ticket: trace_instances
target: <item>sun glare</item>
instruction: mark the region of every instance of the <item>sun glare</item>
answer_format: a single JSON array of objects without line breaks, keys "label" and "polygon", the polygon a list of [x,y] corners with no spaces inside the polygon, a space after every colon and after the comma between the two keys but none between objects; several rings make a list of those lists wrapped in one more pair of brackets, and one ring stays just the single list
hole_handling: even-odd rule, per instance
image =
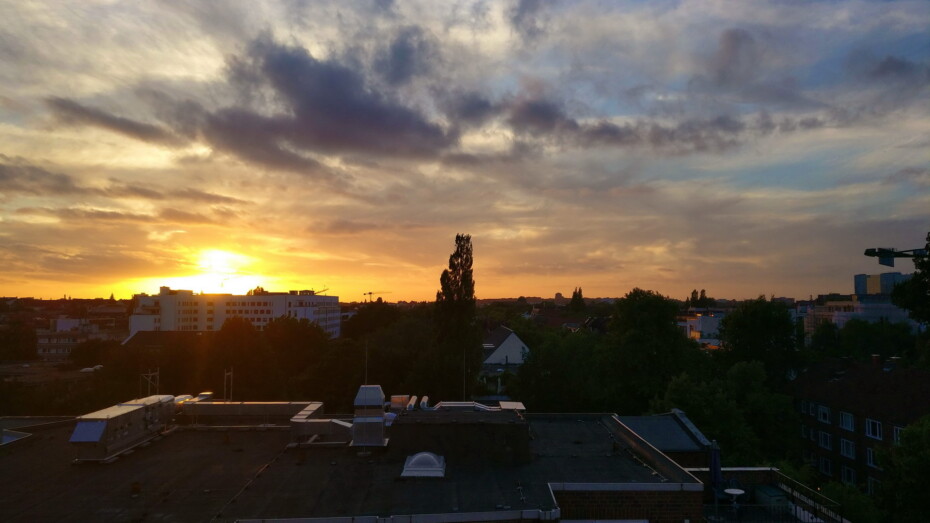
[{"label": "sun glare", "polygon": [[207,250],[201,252],[198,261],[198,267],[204,274],[222,275],[229,276],[237,273],[239,269],[247,265],[249,261],[247,257],[226,251],[218,250]]},{"label": "sun glare", "polygon": [[190,265],[194,270],[190,273],[180,276],[152,278],[127,282],[130,292],[157,292],[159,287],[165,286],[175,289],[190,290],[196,293],[225,294],[244,294],[258,286],[267,287],[275,283],[258,270],[261,261],[244,255],[222,250],[204,250],[191,257]]},{"label": "sun glare", "polygon": [[251,269],[255,261],[244,255],[221,250],[203,250],[196,259],[197,274],[170,279],[173,283],[172,287],[192,290],[196,292],[244,294],[249,290],[263,284],[263,278]]}]

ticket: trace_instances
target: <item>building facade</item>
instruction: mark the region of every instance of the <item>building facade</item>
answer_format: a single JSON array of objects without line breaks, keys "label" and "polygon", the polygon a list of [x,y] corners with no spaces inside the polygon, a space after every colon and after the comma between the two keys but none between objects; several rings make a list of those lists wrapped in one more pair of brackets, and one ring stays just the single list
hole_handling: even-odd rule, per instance
[{"label": "building facade", "polygon": [[930,413],[930,373],[917,369],[901,369],[894,359],[882,363],[877,356],[872,364],[862,364],[841,360],[828,360],[807,370],[791,384],[790,391],[802,418],[798,436],[803,439],[803,457],[822,474],[837,481],[856,486],[870,494],[875,493],[882,478],[880,456],[884,450],[899,442],[901,431],[922,416]]},{"label": "building facade", "polygon": [[865,274],[858,274],[854,276],[854,290],[856,295],[874,295],[878,294],[885,295],[890,295],[893,289],[897,284],[902,283],[910,279],[911,274],[903,274],[899,272],[890,272],[886,273],[869,275]]},{"label": "building facade", "polygon": [[341,320],[338,296],[323,296],[309,290],[282,292],[270,292],[262,291],[247,295],[217,294],[195,294],[189,290],[174,290],[162,286],[158,295],[141,294],[134,296],[136,305],[130,318],[130,336],[140,331],[218,331],[227,319],[237,317],[245,319],[259,330],[263,330],[266,325],[274,319],[282,317],[290,317],[309,320],[317,324],[332,338],[339,337]]}]

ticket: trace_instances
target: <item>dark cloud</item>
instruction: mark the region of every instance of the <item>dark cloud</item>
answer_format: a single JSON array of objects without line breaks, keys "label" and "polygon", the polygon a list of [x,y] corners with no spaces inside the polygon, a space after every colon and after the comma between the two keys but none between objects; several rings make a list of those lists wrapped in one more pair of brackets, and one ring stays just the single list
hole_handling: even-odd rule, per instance
[{"label": "dark cloud", "polygon": [[305,174],[320,174],[325,172],[319,162],[312,157],[300,154],[286,148],[287,144],[283,137],[289,134],[290,117],[269,118],[244,109],[229,108],[219,111],[207,117],[202,133],[205,139],[213,146],[227,153],[253,163]]},{"label": "dark cloud", "polygon": [[899,170],[894,173],[887,176],[883,179],[883,183],[890,184],[909,182],[919,185],[930,187],[930,168],[926,167],[908,167]]},{"label": "dark cloud", "polygon": [[[146,96],[156,106],[159,117],[185,136],[198,136],[212,145],[216,150],[255,164],[331,179],[335,175],[319,163],[317,154],[362,154],[395,157],[430,157],[453,145],[457,139],[454,133],[448,133],[417,111],[375,90],[358,70],[334,60],[318,60],[302,47],[280,45],[266,36],[253,41],[246,54],[230,59],[229,79],[246,105],[228,107],[211,112],[192,101],[176,102],[162,93],[150,92]],[[390,80],[402,81],[421,70],[422,33],[412,30],[401,33],[384,64],[384,72]],[[262,98],[258,93],[269,90],[284,110],[266,115],[248,104]]]},{"label": "dark cloud", "polygon": [[[121,117],[62,98],[50,98],[47,103],[62,121],[71,124],[100,126],[144,141],[176,145],[180,136],[207,141],[216,150],[252,163],[326,178],[334,175],[320,164],[315,155],[356,153],[408,157],[432,157],[456,143],[457,137],[415,110],[373,88],[358,69],[333,60],[318,60],[302,47],[280,45],[266,36],[253,40],[246,54],[230,60],[229,80],[241,93],[271,90],[283,111],[267,114],[248,105],[227,107],[211,112],[193,100],[177,101],[151,88],[141,88],[138,93],[152,106],[157,117],[175,132]],[[435,53],[435,43],[416,27],[402,30],[385,55],[382,72],[390,82],[403,82],[426,70]],[[256,96],[241,96],[245,102],[256,101]]]},{"label": "dark cloud", "polygon": [[856,76],[873,82],[898,84],[905,83],[911,83],[924,84],[930,82],[930,66],[899,57],[888,55],[881,59],[876,58],[867,52],[859,51],[850,54],[846,63],[848,70]]},{"label": "dark cloud", "polygon": [[374,63],[374,69],[391,85],[400,85],[408,82],[415,77],[429,73],[433,67],[433,63],[439,59],[439,44],[420,27],[410,26],[401,29],[391,43],[377,58]]},{"label": "dark cloud", "polygon": [[721,86],[741,86],[754,81],[757,77],[761,59],[760,51],[753,36],[748,31],[732,28],[726,30],[721,34],[717,51],[711,64],[711,73],[715,84]]},{"label": "dark cloud", "polygon": [[621,126],[605,120],[592,123],[582,123],[568,116],[558,104],[550,100],[522,100],[511,104],[508,121],[516,132],[535,139],[546,138],[570,145],[584,147],[626,147],[647,146],[660,151],[678,154],[694,152],[715,152],[732,148],[740,143],[750,129],[741,120],[725,116],[706,119],[689,119],[674,125],[669,125],[643,120]]},{"label": "dark cloud", "polygon": [[517,0],[516,4],[512,8],[509,13],[509,19],[513,29],[526,40],[531,41],[541,36],[545,31],[545,26],[547,21],[544,12],[545,8],[543,0]]},{"label": "dark cloud", "polygon": [[151,200],[182,200],[210,204],[231,204],[244,203],[244,200],[190,188],[167,191],[133,185],[114,184],[103,189],[101,193],[111,197],[132,198]]},{"label": "dark cloud", "polygon": [[182,190],[172,191],[167,195],[172,198],[196,202],[214,204],[235,204],[244,203],[244,200],[208,192],[188,188]]},{"label": "dark cloud", "polygon": [[330,220],[332,221],[319,222],[307,228],[307,232],[335,235],[352,235],[374,231],[383,228],[381,225],[371,222],[343,219]]},{"label": "dark cloud", "polygon": [[[73,177],[66,174],[52,172],[43,168],[28,164],[24,160],[10,157],[0,154],[0,194],[29,194],[39,196],[94,196],[108,198],[127,198],[159,201],[166,200],[181,200],[209,204],[242,204],[244,200],[191,188],[168,190],[156,187],[123,184],[111,178],[110,185],[102,188],[80,186]],[[77,216],[73,214],[67,217]]]},{"label": "dark cloud", "polygon": [[140,186],[116,184],[107,187],[104,191],[108,196],[126,198],[135,198],[151,200],[163,200],[166,196],[161,192]]},{"label": "dark cloud", "polygon": [[202,214],[184,211],[176,209],[168,208],[160,210],[159,217],[161,220],[179,223],[198,224],[210,224],[215,222],[214,220]]},{"label": "dark cloud", "polygon": [[31,215],[54,216],[64,221],[82,224],[88,221],[109,221],[132,222],[151,222],[155,219],[149,215],[97,209],[62,208],[58,209],[45,207],[40,208],[34,207],[26,207],[15,210],[16,214],[25,215]]},{"label": "dark cloud", "polygon": [[0,154],[0,193],[6,194],[19,193],[43,196],[48,195],[64,195],[87,194],[95,191],[77,185],[72,177],[64,174],[54,173],[39,167],[26,164],[21,160]]},{"label": "dark cloud", "polygon": [[889,55],[879,59],[867,51],[857,50],[848,55],[845,65],[848,73],[855,79],[874,90],[873,96],[860,106],[849,110],[856,117],[881,116],[910,106],[915,103],[922,107],[926,107],[926,89],[930,84],[930,64],[917,62]]},{"label": "dark cloud", "polygon": [[551,133],[559,131],[573,131],[579,128],[578,123],[565,115],[562,108],[555,101],[543,99],[519,100],[511,106],[508,120],[512,128],[517,132],[530,133]]},{"label": "dark cloud", "polygon": [[53,97],[46,99],[46,103],[56,116],[59,121],[68,125],[90,125],[105,129],[146,142],[169,146],[178,146],[183,144],[180,139],[169,132],[154,125],[144,123],[111,114],[102,110],[85,106],[67,98]]},{"label": "dark cloud", "polygon": [[747,30],[739,28],[730,28],[723,31],[720,35],[715,53],[707,62],[702,72],[693,76],[688,85],[690,93],[708,96],[716,101],[721,94],[728,94],[736,97],[739,102],[745,102],[805,109],[821,108],[825,105],[803,95],[796,80],[791,77],[778,76],[771,65],[772,61],[769,55],[775,53],[770,42],[759,42],[755,36]]},{"label": "dark cloud", "polygon": [[474,126],[480,126],[498,113],[499,109],[497,105],[488,98],[477,92],[469,92],[465,93],[456,93],[452,94],[444,100],[443,107],[444,111],[450,120],[456,125],[469,127]]},{"label": "dark cloud", "polygon": [[264,39],[253,43],[250,54],[254,64],[282,98],[287,101],[293,113],[291,117],[275,119],[282,127],[282,137],[299,146],[327,152],[356,151],[394,156],[429,156],[453,144],[454,138],[447,135],[440,126],[429,121],[418,112],[386,97],[368,86],[360,72],[334,61],[321,61],[313,58],[305,48],[284,46]]}]

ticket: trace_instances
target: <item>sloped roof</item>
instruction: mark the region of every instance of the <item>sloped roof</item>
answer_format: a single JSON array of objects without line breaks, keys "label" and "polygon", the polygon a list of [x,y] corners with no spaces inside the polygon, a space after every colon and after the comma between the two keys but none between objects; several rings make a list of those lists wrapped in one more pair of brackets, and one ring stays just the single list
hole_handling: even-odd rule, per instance
[{"label": "sloped roof", "polygon": [[494,349],[498,348],[514,331],[504,326],[500,326],[495,329],[486,335],[483,341],[483,345],[487,347],[492,345]]},{"label": "sloped roof", "polygon": [[688,419],[681,410],[676,409],[669,413],[647,416],[618,416],[622,422],[659,450],[665,452],[695,452],[705,450],[709,444],[708,440]]}]

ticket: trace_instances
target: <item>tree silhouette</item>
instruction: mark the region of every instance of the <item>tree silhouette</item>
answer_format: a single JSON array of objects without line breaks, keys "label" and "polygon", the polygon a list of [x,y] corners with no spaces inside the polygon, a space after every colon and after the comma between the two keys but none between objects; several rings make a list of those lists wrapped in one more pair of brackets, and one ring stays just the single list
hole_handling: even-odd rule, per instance
[{"label": "tree silhouette", "polygon": [[930,323],[930,233],[928,231],[926,241],[926,255],[914,257],[915,272],[908,281],[896,285],[892,292],[892,300],[895,305],[908,310],[911,318],[918,322],[925,324]]},{"label": "tree silhouette", "polygon": [[469,387],[477,381],[477,371],[480,364],[480,341],[475,322],[476,301],[474,293],[475,285],[473,277],[473,249],[470,234],[457,234],[455,240],[456,248],[450,256],[448,269],[443,270],[440,279],[441,289],[437,292],[436,307],[436,319],[438,336],[437,345],[440,351],[437,357],[437,369],[435,387],[438,392],[451,395],[455,389],[450,385],[456,382],[452,374],[462,376],[463,386],[463,396],[467,396]]},{"label": "tree silhouette", "polygon": [[586,304],[584,300],[581,287],[578,287],[573,291],[571,300],[568,306],[568,310],[575,312],[583,312],[586,308]]}]

